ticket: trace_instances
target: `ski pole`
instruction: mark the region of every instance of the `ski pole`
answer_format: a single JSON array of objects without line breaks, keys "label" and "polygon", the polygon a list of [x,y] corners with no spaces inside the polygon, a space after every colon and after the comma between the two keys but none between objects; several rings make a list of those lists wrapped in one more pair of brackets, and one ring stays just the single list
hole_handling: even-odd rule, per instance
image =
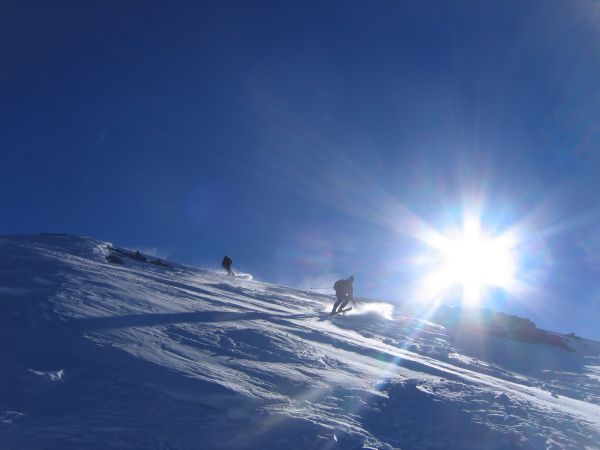
[{"label": "ski pole", "polygon": [[328,288],[322,287],[323,288],[319,287],[310,287],[311,290],[328,290],[332,288],[326,287]]}]

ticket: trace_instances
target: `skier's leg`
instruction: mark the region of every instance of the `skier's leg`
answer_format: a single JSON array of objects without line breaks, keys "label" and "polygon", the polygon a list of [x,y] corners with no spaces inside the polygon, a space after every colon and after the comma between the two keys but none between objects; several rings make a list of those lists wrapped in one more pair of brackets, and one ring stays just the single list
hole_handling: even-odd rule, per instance
[{"label": "skier's leg", "polygon": [[334,314],[336,312],[336,308],[342,303],[343,299],[338,297],[337,301],[335,302],[332,310],[332,314]]},{"label": "skier's leg", "polygon": [[343,310],[347,305],[350,299],[347,296],[343,301],[339,308],[339,311]]}]

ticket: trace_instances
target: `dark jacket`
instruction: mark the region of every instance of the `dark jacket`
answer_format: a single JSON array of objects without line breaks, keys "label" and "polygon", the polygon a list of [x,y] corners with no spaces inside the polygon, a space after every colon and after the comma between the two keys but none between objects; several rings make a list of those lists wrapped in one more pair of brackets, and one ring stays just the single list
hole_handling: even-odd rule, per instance
[{"label": "dark jacket", "polygon": [[338,280],[334,283],[334,287],[337,297],[348,297],[353,298],[353,285],[354,277],[349,277],[351,278]]}]

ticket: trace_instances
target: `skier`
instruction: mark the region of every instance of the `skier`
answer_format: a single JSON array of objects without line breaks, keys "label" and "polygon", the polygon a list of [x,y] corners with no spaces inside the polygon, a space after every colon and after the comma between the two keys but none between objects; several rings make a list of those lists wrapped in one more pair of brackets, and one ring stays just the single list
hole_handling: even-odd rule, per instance
[{"label": "skier", "polygon": [[354,277],[350,276],[348,279],[344,279],[338,280],[334,283],[334,287],[336,294],[337,300],[334,305],[331,314],[332,315],[342,311],[350,300],[355,306],[355,302],[353,296],[353,287]]},{"label": "skier", "polygon": [[233,276],[235,276],[231,268],[233,262],[231,258],[229,256],[225,255],[222,261],[222,267],[227,271],[228,275]]}]

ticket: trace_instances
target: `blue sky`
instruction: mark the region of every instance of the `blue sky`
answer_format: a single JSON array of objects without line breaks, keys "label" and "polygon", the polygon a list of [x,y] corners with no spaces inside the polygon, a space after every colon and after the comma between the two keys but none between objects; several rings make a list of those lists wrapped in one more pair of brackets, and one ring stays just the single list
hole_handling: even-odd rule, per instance
[{"label": "blue sky", "polygon": [[[539,326],[599,338],[600,300],[600,182],[598,178],[600,134],[600,4],[591,1],[327,2],[46,2],[0,1],[0,162],[1,234],[55,231],[86,235],[133,247],[152,249],[175,260],[215,268],[225,252],[234,258],[234,267],[259,279],[305,287],[354,273],[357,295],[401,301],[414,300],[413,283],[425,272],[418,259],[429,246],[420,238],[424,227],[440,231],[459,227],[467,211],[476,211],[487,234],[500,235],[510,229],[516,233],[517,276],[526,290],[489,289],[481,304],[532,318]],[[459,296],[451,292],[445,299],[452,304]]]}]

